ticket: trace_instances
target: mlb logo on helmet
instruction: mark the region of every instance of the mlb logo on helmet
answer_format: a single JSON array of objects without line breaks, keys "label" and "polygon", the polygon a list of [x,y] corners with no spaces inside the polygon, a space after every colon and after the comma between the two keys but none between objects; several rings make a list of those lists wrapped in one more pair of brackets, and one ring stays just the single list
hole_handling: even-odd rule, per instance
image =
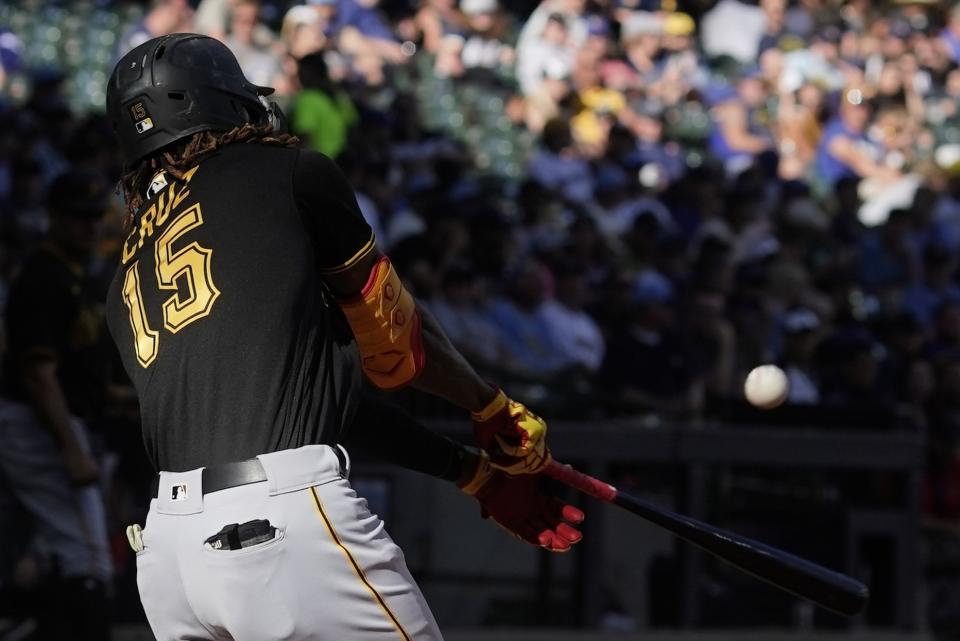
[{"label": "mlb logo on helmet", "polygon": [[143,103],[142,101],[136,103],[130,107],[131,116],[134,121],[134,125],[139,135],[142,134],[154,127],[152,120],[148,115]]}]

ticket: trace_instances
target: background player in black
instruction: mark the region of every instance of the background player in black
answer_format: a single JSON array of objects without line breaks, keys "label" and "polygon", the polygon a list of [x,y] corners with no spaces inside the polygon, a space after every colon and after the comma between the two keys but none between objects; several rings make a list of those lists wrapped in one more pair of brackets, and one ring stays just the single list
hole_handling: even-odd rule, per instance
[{"label": "background player in black", "polygon": [[[583,515],[541,494],[535,476],[511,477],[490,467],[490,460],[516,474],[537,472],[547,459],[544,422],[480,378],[449,343],[433,319],[419,311],[377,245],[342,174],[327,157],[295,147],[297,140],[277,132],[277,113],[260,98],[269,90],[248,84],[228,49],[212,39],[185,34],[149,41],[118,62],[108,88],[108,107],[129,166],[123,182],[132,222],[108,300],[108,321],[140,400],[146,448],[161,473],[146,532],[154,532],[155,554],[138,556],[139,584],[149,620],[160,639],[223,626],[236,636],[246,626],[264,626],[272,610],[253,616],[264,595],[221,595],[215,587],[222,574],[198,571],[193,544],[182,539],[190,532],[213,534],[223,524],[209,519],[243,520],[263,490],[239,485],[266,479],[273,495],[284,482],[269,473],[312,479],[304,485],[294,479],[291,492],[311,492],[332,541],[342,550],[393,626],[383,629],[384,617],[334,578],[343,564],[325,565],[325,552],[311,535],[309,545],[287,544],[292,570],[277,558],[269,577],[285,576],[303,592],[313,592],[317,572],[329,573],[322,597],[331,609],[319,630],[318,612],[303,613],[304,638],[336,638],[338,626],[351,625],[350,638],[372,638],[399,633],[404,638],[439,638],[439,634],[395,547],[348,486],[317,477],[333,449],[312,449],[345,441],[406,466],[456,481],[504,526],[528,542],[565,551],[580,535],[563,520],[579,521]],[[390,390],[410,383],[472,411],[477,436],[486,453],[470,451],[362,399],[362,371],[376,386]],[[262,509],[284,520],[288,538],[317,527],[283,506],[299,500],[285,492]],[[214,585],[203,596],[217,616],[187,613],[177,598],[195,582]],[[230,478],[235,469],[244,469],[237,482],[222,481],[218,501],[237,502],[226,517],[213,516],[205,507],[213,478]],[[161,567],[178,564],[180,577],[153,570],[159,554]],[[299,468],[305,456],[320,457],[319,468]],[[203,470],[203,501],[196,495],[199,467]],[[375,582],[387,585],[393,597],[381,597]],[[259,634],[281,634],[279,621]],[[368,581],[363,565],[383,575]],[[133,545],[141,551],[151,546],[134,538]]]},{"label": "background player in black", "polygon": [[37,609],[41,639],[108,639],[109,635],[106,586],[111,574],[102,497],[98,482],[98,467],[90,446],[86,425],[102,415],[106,377],[105,329],[101,299],[88,277],[87,267],[96,240],[99,221],[105,212],[108,189],[94,173],[73,170],[56,179],[49,192],[50,229],[39,248],[29,257],[12,285],[5,316],[9,349],[3,361],[3,394],[0,400],[0,483],[6,483],[16,501],[31,515],[35,531],[33,550],[45,559],[48,586]]}]

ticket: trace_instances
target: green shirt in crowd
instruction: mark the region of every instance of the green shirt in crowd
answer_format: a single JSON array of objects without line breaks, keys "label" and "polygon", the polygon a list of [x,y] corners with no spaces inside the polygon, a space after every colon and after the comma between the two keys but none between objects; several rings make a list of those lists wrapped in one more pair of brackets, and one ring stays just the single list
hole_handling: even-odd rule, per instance
[{"label": "green shirt in crowd", "polygon": [[333,158],[337,157],[345,147],[349,130],[356,122],[358,118],[357,110],[345,92],[338,92],[332,95],[316,89],[306,89],[295,98],[293,104],[292,128],[295,133],[306,137],[311,148]]}]

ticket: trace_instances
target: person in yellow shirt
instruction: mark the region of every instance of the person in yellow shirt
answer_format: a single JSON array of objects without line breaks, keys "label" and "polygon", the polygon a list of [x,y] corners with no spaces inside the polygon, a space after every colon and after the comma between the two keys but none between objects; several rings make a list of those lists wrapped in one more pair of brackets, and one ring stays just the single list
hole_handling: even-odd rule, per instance
[{"label": "person in yellow shirt", "polygon": [[620,119],[627,107],[624,95],[618,90],[605,87],[601,84],[599,73],[596,66],[589,60],[581,56],[573,70],[573,82],[581,110],[571,120],[571,125],[575,140],[587,151],[594,150],[601,154],[605,146],[610,127]]}]

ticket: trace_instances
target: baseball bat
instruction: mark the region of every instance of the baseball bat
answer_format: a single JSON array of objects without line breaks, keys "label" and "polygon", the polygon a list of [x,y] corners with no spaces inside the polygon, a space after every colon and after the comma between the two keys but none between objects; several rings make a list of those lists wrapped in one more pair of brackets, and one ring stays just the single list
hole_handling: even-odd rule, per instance
[{"label": "baseball bat", "polygon": [[664,508],[645,500],[619,491],[615,487],[553,460],[545,468],[546,475],[592,497],[614,504],[660,526],[715,556],[772,585],[841,615],[854,616],[864,608],[869,598],[869,590],[865,585],[848,576],[838,573],[769,545],[764,544]]}]

